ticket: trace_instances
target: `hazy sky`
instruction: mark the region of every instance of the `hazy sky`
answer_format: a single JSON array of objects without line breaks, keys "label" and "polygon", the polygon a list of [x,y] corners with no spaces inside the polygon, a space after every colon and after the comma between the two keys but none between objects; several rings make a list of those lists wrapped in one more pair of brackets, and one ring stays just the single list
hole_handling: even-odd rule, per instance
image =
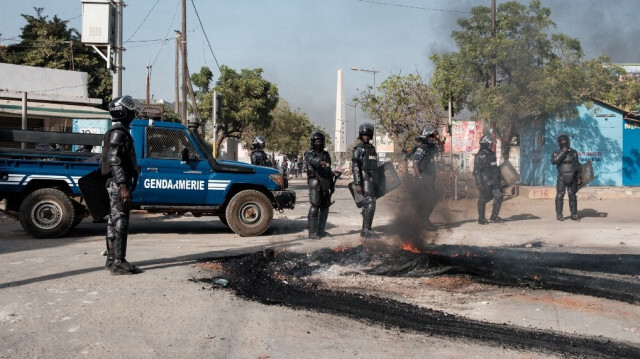
[{"label": "hazy sky", "polygon": [[[367,73],[352,71],[351,67],[378,70],[375,80],[378,85],[390,74],[420,72],[427,80],[434,69],[427,57],[431,52],[457,49],[450,35],[457,27],[456,19],[469,16],[470,7],[481,5],[490,6],[491,0],[379,0],[187,0],[188,57],[190,70],[195,73],[203,66],[211,67],[215,80],[219,74],[217,66],[194,10],[195,5],[218,63],[239,70],[243,68],[264,68],[263,77],[278,86],[280,95],[295,108],[307,113],[313,122],[324,127],[333,135],[335,116],[337,69],[343,69],[345,96],[347,102],[357,94],[357,90],[373,84],[373,76]],[[174,29],[180,29],[180,0],[126,0],[123,37],[125,41],[123,93],[144,99],[147,61],[152,64],[151,93],[154,98],[174,102]],[[640,11],[640,0],[541,0],[542,5],[551,8],[551,18],[557,25],[557,31],[579,39],[588,59],[605,53],[618,63],[640,63],[640,49],[636,43],[640,28],[637,18]],[[15,44],[25,22],[20,14],[35,15],[34,7],[44,7],[44,15],[69,20],[69,25],[81,31],[82,0],[23,0],[4,7],[0,17],[0,45]],[[346,106],[348,142],[354,139],[354,108]],[[357,123],[361,124],[365,116],[357,109]]]}]

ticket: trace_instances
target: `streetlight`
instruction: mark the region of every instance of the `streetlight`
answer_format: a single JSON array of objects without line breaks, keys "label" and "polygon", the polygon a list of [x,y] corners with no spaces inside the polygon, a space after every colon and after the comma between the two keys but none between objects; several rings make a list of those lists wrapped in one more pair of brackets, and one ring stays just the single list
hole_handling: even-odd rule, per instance
[{"label": "streetlight", "polygon": [[357,102],[353,102],[355,103],[347,103],[346,105],[354,108],[354,130],[357,131]]},{"label": "streetlight", "polygon": [[[380,72],[381,71],[376,71],[374,66],[372,64],[372,69],[363,69],[356,67],[352,67],[351,70],[356,71],[358,71],[368,73],[373,75],[373,85],[374,97],[376,97],[377,96],[376,91],[376,73]],[[377,118],[374,118],[374,127],[377,132]],[[374,134],[374,145],[377,146],[376,136]]]}]

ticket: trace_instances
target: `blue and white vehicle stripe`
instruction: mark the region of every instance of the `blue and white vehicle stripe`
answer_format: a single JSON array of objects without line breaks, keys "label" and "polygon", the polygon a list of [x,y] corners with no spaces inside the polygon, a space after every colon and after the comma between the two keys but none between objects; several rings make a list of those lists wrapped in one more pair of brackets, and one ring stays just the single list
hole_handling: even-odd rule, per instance
[{"label": "blue and white vehicle stripe", "polygon": [[231,181],[229,180],[208,180],[207,190],[224,190],[227,188]]}]

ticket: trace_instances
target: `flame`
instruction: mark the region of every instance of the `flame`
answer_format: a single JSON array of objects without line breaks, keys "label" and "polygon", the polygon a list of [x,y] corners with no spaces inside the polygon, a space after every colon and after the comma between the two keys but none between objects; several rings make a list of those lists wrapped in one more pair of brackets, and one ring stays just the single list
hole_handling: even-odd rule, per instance
[{"label": "flame", "polygon": [[343,252],[349,249],[349,247],[344,246],[340,246],[333,249],[334,254],[335,253]]},{"label": "flame", "polygon": [[409,243],[405,243],[400,247],[404,250],[410,251],[414,253],[420,253],[420,250],[416,247],[413,245]]}]

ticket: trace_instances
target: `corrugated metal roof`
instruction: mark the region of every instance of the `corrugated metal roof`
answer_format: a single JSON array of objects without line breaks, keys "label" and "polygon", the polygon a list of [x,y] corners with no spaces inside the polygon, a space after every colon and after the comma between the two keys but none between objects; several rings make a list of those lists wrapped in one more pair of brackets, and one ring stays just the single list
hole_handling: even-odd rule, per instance
[{"label": "corrugated metal roof", "polygon": [[[108,111],[102,110],[91,106],[73,105],[56,103],[38,102],[31,101],[27,103],[27,117],[48,117],[57,118],[80,119],[111,119],[110,115]],[[0,99],[0,114],[22,115],[22,101],[17,101]]]}]

